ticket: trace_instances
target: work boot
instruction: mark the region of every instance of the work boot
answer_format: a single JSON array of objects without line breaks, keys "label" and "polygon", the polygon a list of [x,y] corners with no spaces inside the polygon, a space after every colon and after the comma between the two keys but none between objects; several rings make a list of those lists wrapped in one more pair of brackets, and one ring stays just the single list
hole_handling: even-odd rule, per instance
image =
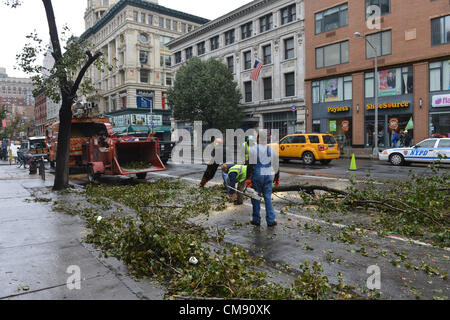
[{"label": "work boot", "polygon": [[274,221],[271,223],[266,224],[269,226],[267,227],[274,227],[278,224],[276,223],[278,222]]},{"label": "work boot", "polygon": [[252,220],[250,223],[255,226],[258,226],[259,228],[260,224],[259,222],[256,222]]},{"label": "work boot", "polygon": [[202,179],[199,186],[202,188],[206,185],[207,181],[206,178],[202,178]]}]

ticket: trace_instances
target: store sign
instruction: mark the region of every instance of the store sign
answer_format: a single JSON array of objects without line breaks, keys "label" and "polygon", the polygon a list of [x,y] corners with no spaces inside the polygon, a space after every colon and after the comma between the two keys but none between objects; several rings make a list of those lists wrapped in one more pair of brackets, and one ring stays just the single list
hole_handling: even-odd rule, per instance
[{"label": "store sign", "polygon": [[432,97],[432,106],[435,107],[446,107],[450,106],[450,94],[445,94],[447,95],[436,95]]},{"label": "store sign", "polygon": [[350,110],[349,106],[343,106],[341,107],[328,107],[328,112],[331,113],[348,112]]},{"label": "store sign", "polygon": [[348,132],[350,127],[350,122],[348,120],[344,120],[343,122],[342,120],[341,127],[344,132]]},{"label": "store sign", "polygon": [[334,132],[338,131],[335,129],[337,129],[336,120],[330,120],[329,124],[330,130],[330,132]]},{"label": "store sign", "polygon": [[[394,109],[405,108],[409,108],[410,104],[410,102],[400,102],[396,103],[386,103],[380,104],[378,105],[378,109]],[[367,110],[373,110],[375,109],[375,105],[373,104],[367,104],[366,106]]]},{"label": "store sign", "polygon": [[399,120],[396,118],[391,118],[389,121],[389,128],[392,130],[397,130],[399,126]]}]

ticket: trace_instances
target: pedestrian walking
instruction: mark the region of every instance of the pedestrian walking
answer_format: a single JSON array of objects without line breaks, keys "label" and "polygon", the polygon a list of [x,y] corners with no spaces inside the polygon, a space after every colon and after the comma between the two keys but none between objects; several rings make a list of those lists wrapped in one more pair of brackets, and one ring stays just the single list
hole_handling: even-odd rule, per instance
[{"label": "pedestrian walking", "polygon": [[[279,185],[279,175],[277,158],[275,152],[271,147],[267,145],[267,140],[262,138],[261,136],[258,136],[258,144],[250,149],[250,163],[248,167],[249,175],[250,179],[246,179],[245,183],[248,187],[252,187],[258,194],[264,198],[266,213],[266,220],[268,227],[273,227],[277,225],[275,213],[272,203],[272,182],[277,186]],[[261,201],[252,199],[252,203],[253,211],[251,225],[260,226],[261,222],[260,209]],[[278,168],[274,178],[274,164]]]},{"label": "pedestrian walking", "polygon": [[391,138],[392,145],[394,148],[398,146],[399,139],[399,135],[397,134],[396,130],[393,130],[392,133],[392,140]]},{"label": "pedestrian walking", "polygon": [[[243,194],[242,194],[245,190],[246,185],[245,182],[247,179],[247,165],[237,165],[231,164],[231,167],[227,164],[222,164],[222,170],[227,176],[227,186],[230,200],[234,201],[234,205],[243,205]],[[236,183],[238,184],[237,189],[240,192],[237,192],[233,189],[236,189]]]}]

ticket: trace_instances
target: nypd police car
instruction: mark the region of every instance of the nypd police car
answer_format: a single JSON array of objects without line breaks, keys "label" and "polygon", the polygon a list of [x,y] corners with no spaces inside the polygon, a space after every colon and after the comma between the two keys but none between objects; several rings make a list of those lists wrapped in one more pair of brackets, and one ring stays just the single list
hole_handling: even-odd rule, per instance
[{"label": "nypd police car", "polygon": [[450,138],[429,138],[419,143],[412,147],[407,147],[387,149],[379,153],[379,159],[383,161],[390,161],[393,165],[398,166],[413,162],[433,162],[450,163]]}]

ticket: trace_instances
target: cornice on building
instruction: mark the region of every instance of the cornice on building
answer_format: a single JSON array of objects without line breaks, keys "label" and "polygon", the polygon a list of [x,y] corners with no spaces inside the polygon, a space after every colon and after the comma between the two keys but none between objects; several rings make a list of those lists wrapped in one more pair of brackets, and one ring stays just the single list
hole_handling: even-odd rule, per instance
[{"label": "cornice on building", "polygon": [[168,47],[171,48],[182,44],[190,40],[217,28],[227,24],[232,21],[249,14],[260,8],[267,6],[280,0],[255,0],[228,13],[227,14],[209,22],[194,30],[168,43]]},{"label": "cornice on building", "polygon": [[127,6],[131,6],[136,7],[142,9],[153,11],[153,12],[169,16],[191,22],[193,23],[202,24],[209,22],[210,20],[196,16],[172,9],[153,3],[143,0],[121,0],[110,8],[102,18],[93,26],[84,32],[80,37],[83,41],[96,33],[114,18],[118,12],[119,12]]}]

